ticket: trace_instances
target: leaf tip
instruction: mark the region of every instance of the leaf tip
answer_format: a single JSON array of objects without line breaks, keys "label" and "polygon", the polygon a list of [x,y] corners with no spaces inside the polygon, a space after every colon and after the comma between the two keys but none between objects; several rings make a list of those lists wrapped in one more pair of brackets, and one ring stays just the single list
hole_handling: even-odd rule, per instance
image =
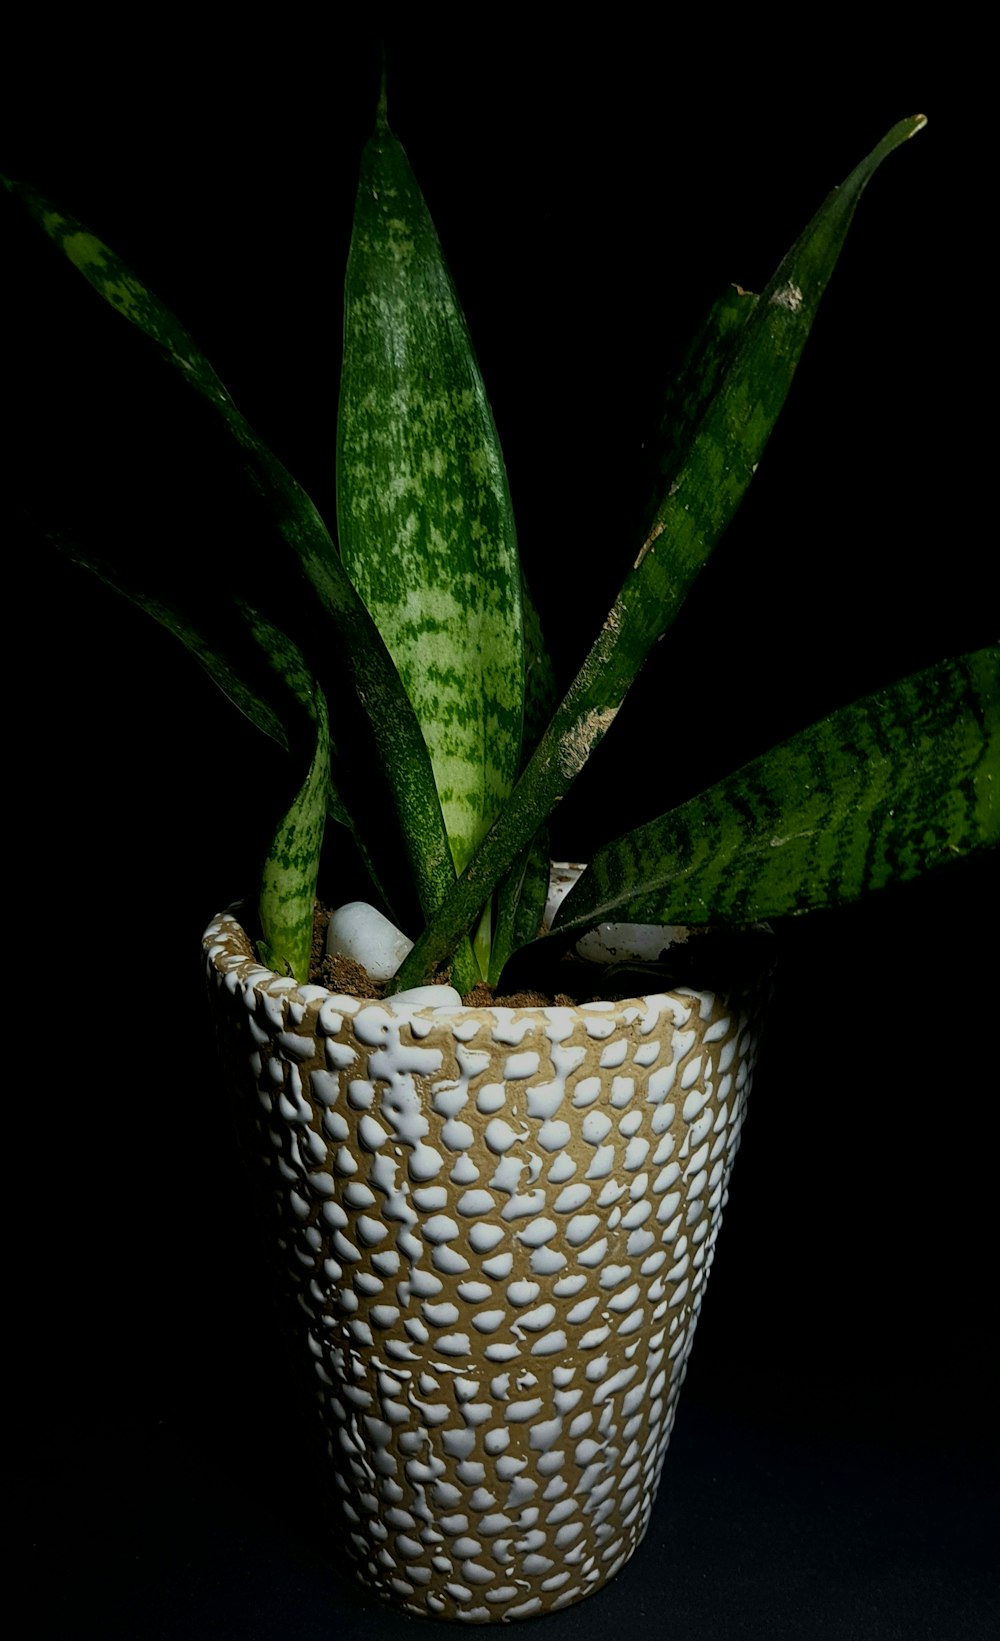
[{"label": "leaf tip", "polygon": [[385,50],[383,45],[379,93],[376,114],[376,130],[380,133],[389,130],[387,106],[387,72]]}]

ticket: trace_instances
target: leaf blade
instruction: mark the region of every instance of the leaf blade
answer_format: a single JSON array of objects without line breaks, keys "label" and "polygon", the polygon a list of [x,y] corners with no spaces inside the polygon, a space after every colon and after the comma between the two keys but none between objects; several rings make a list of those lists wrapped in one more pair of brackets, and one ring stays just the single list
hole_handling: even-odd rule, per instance
[{"label": "leaf blade", "polygon": [[600,850],[559,909],[554,928],[564,935],[602,921],[687,923],[759,921],[850,901],[875,889],[910,880],[952,858],[996,846],[1000,838],[1000,647],[992,647],[940,664],[827,716],[693,799]]},{"label": "leaf blade", "polygon": [[337,450],[338,533],[344,564],[374,618],[404,682],[427,742],[456,869],[462,870],[512,787],[520,756],[524,695],[524,663],[519,566],[510,497],[497,433],[466,325],[431,219],[405,154],[382,114],[363,157],[345,291],[345,342]]},{"label": "leaf blade", "polygon": [[335,657],[369,724],[381,767],[388,771],[390,794],[420,904],[426,917],[441,902],[455,875],[428,754],[420,730],[393,663],[364,605],[343,568],[326,527],[309,496],[247,422],[201,349],[174,315],[132,269],[85,226],[25,184],[3,178],[6,187],[62,255],[120,317],[154,344],[161,358],[206,402],[230,433],[245,478],[309,580],[336,634]]},{"label": "leaf blade", "polygon": [[660,510],[684,464],[687,453],[701,421],[733,361],[745,327],[756,307],[758,296],[733,283],[713,303],[686,350],[678,370],[664,397],[658,429],[649,454],[652,473],[650,505],[643,529],[644,540],[648,540]]},{"label": "leaf blade", "polygon": [[215,684],[252,724],[286,751],[289,743],[285,725],[274,706],[235,663],[227,645],[219,635],[209,636],[197,620],[170,600],[146,589],[135,576],[99,558],[70,539],[63,531],[44,528],[27,512],[24,517],[30,528],[68,559],[87,570],[170,632],[198,661]]},{"label": "leaf blade", "polygon": [[260,891],[259,914],[263,937],[261,949],[265,961],[279,973],[289,972],[300,983],[308,982],[317,878],[327,810],[330,753],[328,711],[322,691],[315,689],[313,712],[316,729],[315,745],[307,776],[289,809],[279,822],[265,860]]},{"label": "leaf blade", "polygon": [[544,824],[610,726],[651,648],[669,627],[747,489],[790,385],[819,301],[835,265],[861,193],[883,159],[924,126],[923,115],[899,122],[826,200],[784,258],[740,328],[735,351],[709,406],[703,408],[699,389],[694,387],[693,435],[686,460],[677,468],[657,509],[650,530],[590,652],[556,712],[500,817],[403,966],[399,983],[412,984],[442,961],[479,899],[491,892],[511,861]]}]

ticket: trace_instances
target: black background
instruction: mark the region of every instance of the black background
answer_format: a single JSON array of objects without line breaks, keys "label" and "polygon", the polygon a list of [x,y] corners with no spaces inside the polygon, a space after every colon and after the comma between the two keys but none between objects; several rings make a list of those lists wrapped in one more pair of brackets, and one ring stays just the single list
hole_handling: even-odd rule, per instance
[{"label": "black background", "polygon": [[[936,659],[996,639],[996,608],[983,585],[990,517],[981,504],[985,454],[969,394],[979,375],[984,156],[941,40],[912,39],[875,61],[832,39],[807,52],[744,21],[739,34],[521,29],[454,42],[441,23],[390,27],[391,116],[421,180],[466,307],[506,452],[523,554],[563,678],[580,658],[633,554],[642,446],[669,362],[713,295],[730,278],[757,290],[822,196],[898,117],[924,106],[929,129],[887,162],[863,202],[787,407],[739,518],[562,816],[556,842],[570,856],[731,768],[827,708]],[[11,526],[6,557],[17,592],[7,670],[13,889],[7,926],[10,1317],[9,1353],[26,1385],[10,1410],[28,1449],[23,1481],[31,1623],[41,1635],[155,1638],[363,1635],[402,1627],[327,1567],[320,1494],[299,1429],[202,1003],[196,939],[210,914],[246,892],[274,810],[275,771],[255,737],[166,635]],[[979,863],[863,905],[782,928],[778,986],[720,1248],[653,1524],[638,1557],[605,1594],[549,1623],[553,1636],[648,1620],[689,1635],[857,1638],[985,1636],[997,1620],[994,1157],[997,1045],[993,862]],[[370,125],[378,72],[377,30],[361,26],[324,38],[286,23],[278,38],[81,38],[56,75],[11,53],[3,166],[63,203],[138,267],[202,342],[237,402],[331,517],[340,296],[358,157]],[[25,427],[50,395],[53,427],[115,419],[111,452],[144,550],[241,570],[260,544],[198,508],[197,457],[173,445],[169,413],[112,389],[114,370],[59,375],[61,332],[40,325],[15,268],[8,357],[46,363]]]}]

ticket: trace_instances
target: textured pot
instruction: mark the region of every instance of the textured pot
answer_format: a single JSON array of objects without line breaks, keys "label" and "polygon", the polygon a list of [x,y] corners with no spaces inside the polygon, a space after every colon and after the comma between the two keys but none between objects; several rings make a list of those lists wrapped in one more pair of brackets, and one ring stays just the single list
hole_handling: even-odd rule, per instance
[{"label": "textured pot", "polygon": [[482,1622],[527,1617],[574,1602],[602,1586],[632,1555],[648,1523],[717,1235],[749,1087],[763,980],[726,995],[683,989],[622,1002],[528,1009],[417,1008],[362,1001],[276,977],[260,966],[240,925],[225,914],[213,920],[204,940],[225,1061],[258,1117],[283,1218],[282,1251],[306,1321],[321,1406],[359,1576],[382,1595],[418,1613]]}]

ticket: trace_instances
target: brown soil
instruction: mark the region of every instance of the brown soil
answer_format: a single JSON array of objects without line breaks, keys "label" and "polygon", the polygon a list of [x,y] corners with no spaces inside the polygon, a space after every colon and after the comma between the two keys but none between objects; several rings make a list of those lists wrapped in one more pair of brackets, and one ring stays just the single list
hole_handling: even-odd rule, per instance
[{"label": "brown soil", "polygon": [[[757,968],[768,969],[773,965],[772,938],[763,926],[742,931],[690,930],[687,938],[675,944],[659,963],[592,965],[570,954],[552,954],[539,977],[549,983],[549,989],[519,988],[499,995],[482,981],[462,998],[465,1006],[526,1008],[549,1006],[570,1006],[591,1000],[627,998],[655,991],[669,991],[680,985],[722,988]],[[385,983],[375,981],[360,964],[342,957],[330,958],[325,955],[325,938],[331,909],[317,904],[314,931],[310,979],[336,992],[375,1000],[385,995]],[[450,975],[443,971],[435,983],[450,984]]]},{"label": "brown soil", "polygon": [[515,1008],[543,1007],[552,1005],[571,1006],[574,1000],[562,993],[552,996],[536,990],[524,990],[509,994],[498,995],[484,982],[479,982],[475,988],[464,996],[462,1002],[469,1007],[480,1007],[499,1006]]},{"label": "brown soil", "polygon": [[[326,932],[332,909],[318,902],[314,920],[310,980],[333,991],[353,996],[376,999],[385,995],[385,983],[374,980],[361,964],[342,956],[329,957],[325,952]],[[571,1004],[573,999],[563,993],[553,996],[538,991],[524,990],[505,995],[498,995],[483,981],[461,999],[469,1007],[499,1006],[521,1008]],[[436,984],[450,984],[450,976],[446,973],[437,977]]]}]

